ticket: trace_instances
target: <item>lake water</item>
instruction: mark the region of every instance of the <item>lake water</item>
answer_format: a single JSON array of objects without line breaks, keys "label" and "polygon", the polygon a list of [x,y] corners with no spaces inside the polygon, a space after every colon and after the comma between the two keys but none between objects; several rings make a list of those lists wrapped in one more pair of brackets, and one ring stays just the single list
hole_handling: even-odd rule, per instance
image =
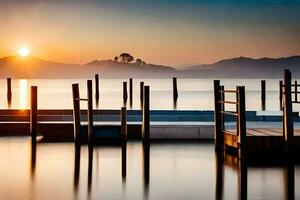
[{"label": "lake water", "polygon": [[[179,110],[212,110],[214,105],[213,98],[213,80],[207,79],[178,79],[178,88],[179,96],[175,107],[172,97],[172,79],[134,79],[134,96],[132,109],[140,109],[140,102],[139,85],[140,81],[144,81],[146,85],[150,85],[150,93],[151,109],[162,110],[178,109]],[[14,109],[22,109],[29,108],[29,102],[30,86],[34,85],[38,85],[38,105],[39,109],[72,109],[72,83],[80,83],[81,98],[86,98],[86,80],[58,79],[16,79],[12,81],[12,101],[8,104],[6,96],[6,79],[0,79],[0,109],[5,109],[9,108]],[[99,103],[94,105],[94,109],[119,109],[123,105],[122,92],[122,82],[129,80],[121,79],[100,79],[100,99]],[[237,85],[246,86],[246,104],[248,110],[261,110],[260,93],[260,80],[256,79],[240,79],[238,80],[230,79],[221,80],[221,84],[225,85],[225,88],[234,89]],[[267,80],[266,109],[270,111],[279,111],[279,84],[277,79]],[[294,110],[299,111],[300,107],[294,104]],[[82,102],[82,108],[86,108],[86,103]],[[233,99],[236,97],[228,97]]]},{"label": "lake water", "polygon": [[[73,143],[64,143],[38,144],[36,149],[32,148],[30,137],[10,138],[0,138],[0,199],[22,199],[26,200],[39,199],[47,200],[58,199],[62,200],[81,199],[128,199],[132,200],[139,199],[215,199],[216,195],[216,166],[213,143],[208,142],[180,143],[152,143],[150,148],[148,169],[143,151],[142,143],[132,141],[127,144],[127,176],[122,179],[122,155],[120,147],[94,147],[93,160],[90,177],[88,171],[88,152],[86,146],[82,146],[80,156],[75,157],[75,149]],[[268,199],[277,200],[285,199],[287,189],[284,181],[286,176],[285,167],[248,167],[247,193],[248,199]],[[238,173],[237,169],[225,164],[224,169],[223,192],[218,194],[229,200],[238,199],[239,189]],[[299,189],[300,167],[295,166],[295,187]],[[300,191],[295,188],[295,200],[300,198]],[[149,171],[149,179],[147,179],[147,171]]]}]

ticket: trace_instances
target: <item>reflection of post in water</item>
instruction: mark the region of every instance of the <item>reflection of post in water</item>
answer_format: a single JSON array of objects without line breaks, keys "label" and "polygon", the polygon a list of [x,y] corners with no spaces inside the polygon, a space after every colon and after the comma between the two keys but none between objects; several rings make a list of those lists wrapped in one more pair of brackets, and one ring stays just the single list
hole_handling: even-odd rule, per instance
[{"label": "reflection of post in water", "polygon": [[285,164],[284,172],[284,176],[285,194],[285,199],[288,200],[294,200],[295,198],[295,164],[292,158],[288,158]]},{"label": "reflection of post in water", "polygon": [[149,184],[149,180],[150,166],[150,145],[149,141],[144,141],[143,144],[143,159],[144,175],[144,181],[147,186]]},{"label": "reflection of post in water", "polygon": [[92,147],[88,149],[88,155],[89,153],[88,158],[88,190],[90,194],[91,189],[92,179],[93,163],[93,147]]},{"label": "reflection of post in water", "polygon": [[126,178],[126,174],[127,168],[126,170],[127,158],[127,154],[126,156],[127,152],[127,145],[126,143],[122,143],[122,148],[121,146],[122,152],[122,177],[125,178]]},{"label": "reflection of post in water", "polygon": [[81,147],[80,145],[76,145],[75,148],[75,154],[74,169],[74,190],[77,191],[79,182],[80,166]]},{"label": "reflection of post in water", "polygon": [[31,177],[33,178],[35,174],[36,162],[36,143],[33,143],[32,141],[31,146]]},{"label": "reflection of post in water", "polygon": [[241,159],[239,160],[238,169],[238,177],[239,181],[238,185],[239,189],[239,199],[247,199],[247,160],[245,159]]},{"label": "reflection of post in water", "polygon": [[215,155],[215,159],[216,177],[216,187],[215,185],[216,190],[215,199],[217,200],[221,200],[223,196],[223,192],[224,176],[223,158],[222,153],[216,153]]},{"label": "reflection of post in water", "polygon": [[148,199],[149,189],[150,171],[150,144],[149,140],[145,140],[147,141],[143,141],[143,164],[144,182],[144,198],[147,199]]}]

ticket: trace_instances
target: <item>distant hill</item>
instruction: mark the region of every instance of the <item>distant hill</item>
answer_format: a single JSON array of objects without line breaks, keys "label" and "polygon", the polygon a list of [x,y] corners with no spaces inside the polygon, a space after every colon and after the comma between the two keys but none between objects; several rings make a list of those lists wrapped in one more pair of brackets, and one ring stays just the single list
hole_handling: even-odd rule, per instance
[{"label": "distant hill", "polygon": [[185,69],[185,76],[196,77],[204,77],[227,78],[283,78],[283,69],[289,69],[293,72],[293,77],[300,77],[300,56],[290,56],[292,57],[280,58],[266,58],[254,59],[245,57],[241,57],[229,59],[225,59],[212,64],[206,64],[187,67]]},{"label": "distant hill", "polygon": [[12,77],[13,78],[92,78],[97,72],[101,77],[110,78],[126,78],[130,77],[137,78],[169,78],[175,76],[182,78],[283,78],[283,69],[290,69],[293,74],[293,78],[300,78],[300,56],[293,56],[285,58],[268,58],[254,59],[245,57],[241,57],[229,59],[225,59],[212,64],[205,64],[193,66],[187,66],[180,70],[167,66],[151,64],[146,64],[142,66],[134,63],[130,64],[119,63],[111,60],[96,60],[82,65],[74,64],[68,64],[46,61],[32,57],[23,58],[15,56],[0,58],[0,78]]},{"label": "distant hill", "polygon": [[104,60],[100,61],[96,60],[89,63],[83,65],[58,63],[54,62],[46,61],[36,58],[32,57],[22,58],[18,56],[14,56],[10,57],[0,58],[0,77],[3,78],[9,77],[16,78],[90,78],[94,76],[94,74],[99,73],[101,77],[115,78],[130,77],[141,77],[145,76],[147,77],[156,78],[176,75],[176,71],[174,68],[160,65],[148,64],[141,66],[137,64],[128,64],[118,63],[111,60]]}]

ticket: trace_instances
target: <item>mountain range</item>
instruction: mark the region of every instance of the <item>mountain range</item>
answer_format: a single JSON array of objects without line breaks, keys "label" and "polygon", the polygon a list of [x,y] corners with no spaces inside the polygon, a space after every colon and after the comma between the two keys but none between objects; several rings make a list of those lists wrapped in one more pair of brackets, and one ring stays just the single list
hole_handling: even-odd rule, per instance
[{"label": "mountain range", "polygon": [[16,56],[0,58],[0,78],[4,78],[8,77],[15,78],[84,78],[93,77],[96,73],[100,74],[100,77],[111,78],[126,78],[130,77],[137,78],[169,78],[175,76],[182,78],[283,78],[283,69],[289,69],[293,72],[293,77],[300,77],[300,56],[294,56],[282,58],[264,58],[256,59],[244,57],[240,57],[228,59],[224,59],[212,64],[204,64],[192,66],[186,66],[183,68],[175,68],[175,67],[152,64],[141,65],[134,63],[121,63],[110,60],[96,60],[82,65],[51,62],[32,57],[24,58]]}]

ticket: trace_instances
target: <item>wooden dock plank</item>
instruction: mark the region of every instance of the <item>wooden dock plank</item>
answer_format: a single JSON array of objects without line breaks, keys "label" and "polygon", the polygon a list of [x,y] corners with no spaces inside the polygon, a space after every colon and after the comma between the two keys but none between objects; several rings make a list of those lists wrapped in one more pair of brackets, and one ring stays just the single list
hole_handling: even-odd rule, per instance
[{"label": "wooden dock plank", "polygon": [[254,131],[260,134],[260,135],[275,136],[283,136],[282,132],[280,133],[271,129],[259,128],[255,128],[257,129],[251,129]]}]

